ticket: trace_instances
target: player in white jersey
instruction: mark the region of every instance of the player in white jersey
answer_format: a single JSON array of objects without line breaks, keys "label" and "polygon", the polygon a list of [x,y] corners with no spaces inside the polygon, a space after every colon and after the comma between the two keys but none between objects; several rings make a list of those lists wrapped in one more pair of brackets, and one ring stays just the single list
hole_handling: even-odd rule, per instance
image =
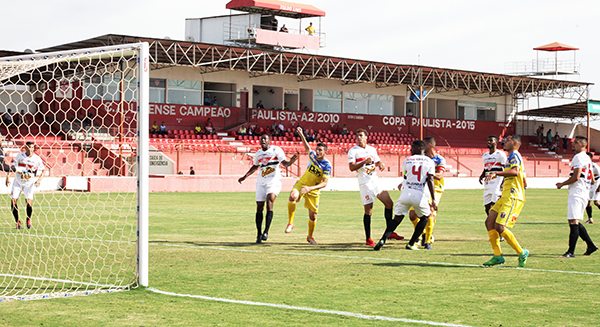
[{"label": "player in white jersey", "polygon": [[401,189],[401,194],[394,207],[394,217],[381,238],[374,248],[375,252],[381,249],[389,236],[398,226],[409,212],[410,208],[414,208],[415,212],[419,218],[419,221],[415,228],[409,243],[406,245],[406,249],[413,250],[419,249],[416,243],[424,230],[432,210],[437,210],[437,206],[434,200],[434,189],[433,180],[435,173],[435,164],[432,159],[424,155],[425,143],[420,140],[412,142],[411,151],[411,156],[405,159],[403,163],[403,176],[404,180],[400,187]]},{"label": "player in white jersey", "polygon": [[566,258],[573,258],[578,238],[580,237],[587,243],[587,248],[584,255],[590,255],[598,249],[591,239],[585,227],[580,222],[583,218],[584,214],[584,210],[589,200],[589,195],[590,189],[593,179],[593,174],[591,170],[591,161],[589,157],[585,152],[588,144],[587,138],[580,136],[576,136],[573,146],[576,153],[571,162],[571,173],[569,178],[561,183],[557,183],[556,186],[559,190],[562,186],[568,185],[568,210],[567,217],[569,224],[570,231],[569,238],[569,248],[562,256]]},{"label": "player in white jersey", "polygon": [[[254,154],[253,166],[249,169],[245,175],[237,180],[240,184],[257,170],[261,169],[256,182],[256,202],[257,206],[255,218],[257,233],[256,243],[260,243],[267,240],[269,230],[272,220],[274,203],[281,190],[281,175],[280,164],[286,167],[288,167],[295,162],[298,156],[295,153],[288,161],[283,150],[279,146],[270,146],[271,137],[265,133],[260,139],[260,149]],[[263,211],[266,200],[267,206],[267,210],[265,220],[265,227],[264,232],[262,229]]]},{"label": "player in white jersey", "polygon": [[593,213],[592,208],[592,201],[600,210],[600,191],[599,193],[600,187],[600,166],[593,161],[593,152],[587,152],[587,154],[590,158],[591,162],[591,166],[593,178],[593,182],[590,189],[589,199],[590,199],[585,210],[587,214],[588,218],[585,223],[591,224],[595,223],[594,222],[592,216]]},{"label": "player in white jersey", "polygon": [[[384,170],[385,166],[378,155],[375,148],[367,144],[368,132],[362,128],[356,130],[356,138],[357,144],[348,151],[348,161],[350,171],[356,171],[358,179],[362,203],[364,208],[363,223],[366,241],[367,246],[373,247],[375,244],[371,237],[371,219],[373,204],[375,199],[379,199],[385,206],[384,215],[386,222],[386,227],[391,222],[393,202],[388,192],[380,188],[377,173],[377,169]],[[400,240],[404,238],[393,232],[389,237]]]},{"label": "player in white jersey", "polygon": [[[44,164],[42,160],[38,155],[34,153],[36,145],[32,142],[25,142],[24,151],[18,154],[13,163],[16,174],[11,189],[11,208],[13,216],[15,220],[17,229],[21,229],[21,223],[19,219],[18,203],[17,202],[21,193],[24,194],[26,201],[26,212],[27,216],[26,225],[29,230],[32,226],[32,218],[34,191],[40,184],[43,177],[42,173],[44,169]],[[5,183],[7,187],[10,185],[10,170],[7,174]]]},{"label": "player in white jersey", "polygon": [[484,180],[486,176],[492,172],[499,172],[504,170],[504,166],[507,162],[507,158],[506,154],[503,150],[497,149],[497,142],[498,140],[496,136],[489,136],[487,139],[487,147],[490,150],[482,155],[483,163],[484,168],[479,178],[479,183],[484,185],[483,202],[486,214],[486,218],[491,208],[497,201],[500,197],[502,193],[502,187],[503,177],[499,176],[488,181]]}]

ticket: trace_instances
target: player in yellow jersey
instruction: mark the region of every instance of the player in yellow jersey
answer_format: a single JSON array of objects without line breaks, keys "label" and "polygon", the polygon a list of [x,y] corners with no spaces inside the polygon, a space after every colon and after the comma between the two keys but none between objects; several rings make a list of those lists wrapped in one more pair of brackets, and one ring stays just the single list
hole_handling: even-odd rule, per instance
[{"label": "player in yellow jersey", "polygon": [[518,262],[519,267],[524,267],[530,252],[522,248],[513,233],[508,229],[513,227],[525,203],[525,176],[523,159],[518,151],[521,144],[520,136],[514,135],[506,138],[504,144],[504,148],[508,153],[507,162],[504,167],[503,171],[495,172],[490,172],[485,178],[487,182],[499,176],[503,177],[502,195],[490,210],[486,222],[489,239],[494,254],[492,258],[482,264],[487,267],[502,264],[505,262],[500,245],[500,236],[504,237],[506,241],[515,251],[519,255]]},{"label": "player in yellow jersey", "polygon": [[309,157],[309,162],[306,171],[296,183],[290,193],[288,205],[288,223],[285,232],[292,233],[297,202],[304,197],[305,201],[305,206],[308,210],[309,216],[307,242],[313,245],[317,244],[313,236],[314,230],[316,225],[320,195],[320,190],[326,186],[332,170],[331,164],[325,157],[327,146],[323,143],[318,143],[314,152],[311,148],[304,135],[301,127],[297,127],[297,132],[301,139],[305,149]]}]

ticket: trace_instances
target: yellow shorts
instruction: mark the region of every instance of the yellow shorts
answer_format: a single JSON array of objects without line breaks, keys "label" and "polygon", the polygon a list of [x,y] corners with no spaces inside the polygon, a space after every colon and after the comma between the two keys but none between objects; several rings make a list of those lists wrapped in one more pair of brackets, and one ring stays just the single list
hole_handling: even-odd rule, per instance
[{"label": "yellow shorts", "polygon": [[[306,209],[315,213],[316,215],[318,212],[319,202],[320,198],[320,194],[319,190],[315,190],[317,191],[312,191],[299,197],[298,202],[303,196],[304,198],[304,205]],[[299,181],[294,184],[293,190],[294,189],[296,189],[300,193],[301,188],[305,185]]]},{"label": "yellow shorts", "polygon": [[515,225],[517,219],[524,206],[525,201],[511,198],[506,199],[501,197],[494,205],[491,209],[498,214],[495,222],[501,225],[511,228]]}]

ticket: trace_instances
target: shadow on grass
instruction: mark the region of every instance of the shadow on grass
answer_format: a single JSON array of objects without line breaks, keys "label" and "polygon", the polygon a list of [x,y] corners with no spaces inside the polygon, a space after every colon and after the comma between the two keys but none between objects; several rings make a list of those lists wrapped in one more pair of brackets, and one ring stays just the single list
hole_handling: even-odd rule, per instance
[{"label": "shadow on grass", "polygon": [[372,266],[387,267],[405,267],[409,266],[414,267],[426,267],[449,268],[458,268],[463,269],[467,268],[478,269],[483,269],[485,267],[473,264],[472,266],[468,266],[463,264],[441,263],[437,263],[433,262],[434,263],[420,262],[385,262],[383,263],[373,263]]}]

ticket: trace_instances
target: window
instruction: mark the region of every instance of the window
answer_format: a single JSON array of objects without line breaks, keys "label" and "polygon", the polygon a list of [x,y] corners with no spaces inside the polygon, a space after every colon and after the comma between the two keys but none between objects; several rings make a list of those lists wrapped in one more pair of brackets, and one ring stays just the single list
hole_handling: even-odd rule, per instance
[{"label": "window", "polygon": [[476,102],[459,102],[457,112],[457,119],[468,120],[496,121],[496,103]]},{"label": "window", "polygon": [[134,101],[136,94],[136,87],[137,81],[135,78],[126,76],[124,79],[121,79],[121,74],[117,72],[117,73],[100,76],[94,76],[88,79],[84,82],[85,94],[85,98],[89,99],[113,101],[120,101],[121,91],[121,82],[123,82],[123,90],[125,101]]},{"label": "window", "polygon": [[167,81],[167,82],[167,102],[172,104],[202,105],[201,92],[201,81],[170,80]]},{"label": "window", "polygon": [[203,104],[206,106],[215,106],[230,107],[236,105],[236,85],[229,83],[224,83],[204,82],[204,93]]},{"label": "window", "polygon": [[166,80],[164,79],[155,79],[151,78],[150,80],[149,97],[149,101],[152,103],[165,103],[166,84]]},{"label": "window", "polygon": [[389,95],[381,95],[364,93],[350,92],[344,92],[344,104],[343,102],[344,113],[368,114],[373,115],[393,115],[393,96]]},{"label": "window", "polygon": [[314,106],[313,111],[318,112],[322,112],[341,113],[342,105],[342,93],[338,91],[324,90],[315,90],[314,101]]}]

